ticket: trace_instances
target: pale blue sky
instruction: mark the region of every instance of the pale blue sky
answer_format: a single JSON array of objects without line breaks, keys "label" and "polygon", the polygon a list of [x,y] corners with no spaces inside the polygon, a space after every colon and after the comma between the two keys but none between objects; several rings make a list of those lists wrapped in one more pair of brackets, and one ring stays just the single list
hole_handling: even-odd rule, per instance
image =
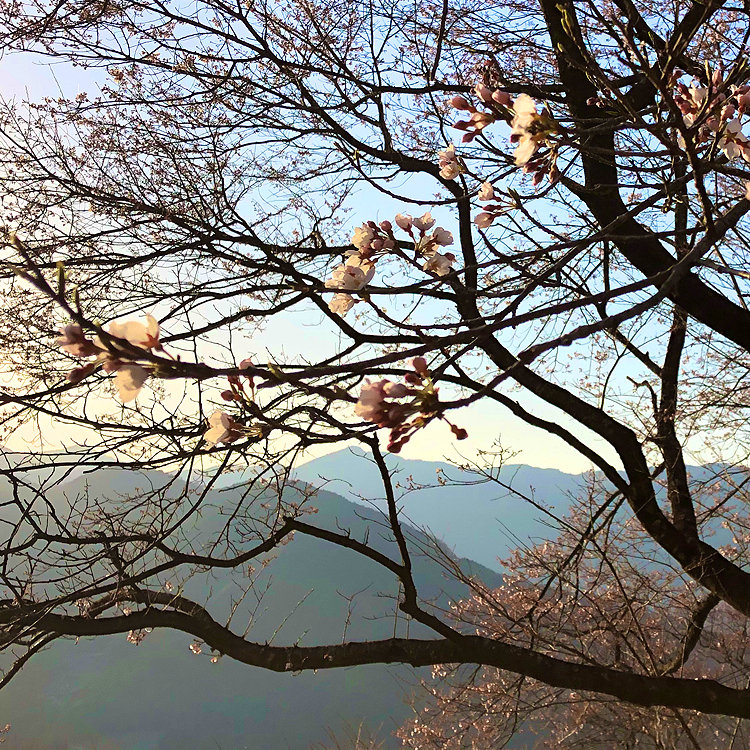
[{"label": "pale blue sky", "polygon": [[[583,471],[589,468],[589,463],[561,441],[525,424],[496,405],[483,403],[453,414],[454,421],[468,430],[469,439],[457,443],[445,424],[436,424],[418,434],[403,451],[404,457],[435,460],[464,456],[475,459],[479,450],[489,450],[497,440],[504,448],[517,454],[513,461],[534,466],[556,468],[571,472]],[[102,70],[85,70],[58,63],[51,67],[45,60],[26,54],[6,57],[0,61],[0,91],[7,97],[38,99],[43,96],[74,95],[80,91],[95,93],[98,79],[102,78]],[[280,354],[279,341],[288,354],[320,353],[321,347],[327,348],[333,345],[325,326],[307,314],[291,314],[273,321],[262,335],[253,340],[251,353],[258,356],[265,352]],[[357,201],[353,201],[354,209],[350,215],[354,226],[370,218],[391,218],[396,211],[413,212],[408,206],[400,207],[391,200],[371,200],[368,195],[367,205],[368,215],[358,215]],[[544,405],[536,404],[536,412],[544,418],[564,424],[583,436],[580,429],[563,415]],[[587,434],[589,444],[596,448],[604,449],[604,444]],[[604,450],[606,457],[614,461],[612,450]],[[528,397],[523,397],[523,403],[529,406],[532,402]],[[447,220],[443,222],[447,229],[454,229]],[[28,434],[16,440],[30,439],[32,434]]]}]

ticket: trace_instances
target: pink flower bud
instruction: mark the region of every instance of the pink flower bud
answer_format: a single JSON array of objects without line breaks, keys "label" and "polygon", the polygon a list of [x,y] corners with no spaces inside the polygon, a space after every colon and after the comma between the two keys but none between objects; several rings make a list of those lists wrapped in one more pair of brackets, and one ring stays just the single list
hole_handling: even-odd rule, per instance
[{"label": "pink flower bud", "polygon": [[479,229],[486,229],[492,224],[496,217],[492,213],[482,212],[475,217],[474,222]]},{"label": "pink flower bud", "polygon": [[484,103],[488,103],[492,101],[492,96],[493,92],[484,84],[477,84],[474,90],[476,94]]},{"label": "pink flower bud", "polygon": [[451,424],[450,428],[457,440],[463,440],[468,438],[468,432],[463,428],[458,427],[455,425]]},{"label": "pink flower bud", "polygon": [[412,367],[418,374],[422,375],[426,375],[428,372],[427,367],[427,363],[425,357],[414,357],[411,363]]},{"label": "pink flower bud", "polygon": [[229,390],[225,390],[220,394],[222,399],[226,401],[234,401],[236,397],[235,393],[233,391]]},{"label": "pink flower bud", "polygon": [[471,111],[474,109],[471,105],[466,98],[460,95],[456,95],[449,100],[449,102],[453,108],[464,111]]},{"label": "pink flower bud", "polygon": [[392,225],[390,221],[386,220],[380,222],[380,227],[383,231],[387,232],[391,232],[392,230]]},{"label": "pink flower bud", "polygon": [[492,98],[494,101],[502,106],[508,107],[511,105],[512,99],[511,95],[504,91],[499,90],[495,90],[492,94]]}]

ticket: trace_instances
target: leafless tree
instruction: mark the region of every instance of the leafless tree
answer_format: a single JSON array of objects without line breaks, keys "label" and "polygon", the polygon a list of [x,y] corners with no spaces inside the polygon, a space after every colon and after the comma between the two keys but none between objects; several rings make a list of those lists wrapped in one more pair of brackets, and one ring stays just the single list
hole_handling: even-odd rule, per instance
[{"label": "leafless tree", "polygon": [[[714,546],[706,528],[747,482],[738,468],[709,508],[686,470],[685,450],[697,446],[726,468],[747,462],[746,389],[750,327],[747,294],[748,143],[742,131],[750,104],[746,7],[735,2],[538,2],[347,3],[202,0],[188,8],[152,0],[1,0],[0,26],[7,47],[95,69],[107,80],[97,94],[3,106],[0,143],[3,183],[3,362],[12,381],[2,389],[5,434],[26,436],[34,450],[7,456],[2,555],[2,645],[19,657],[5,679],[56,638],[173,628],[191,634],[198,644],[247,664],[283,671],[386,662],[477,665],[633,704],[748,718],[750,695],[742,680],[708,675],[665,669],[661,660],[616,659],[617,637],[592,656],[535,638],[475,631],[424,601],[411,570],[415,548],[402,529],[398,500],[379,445],[388,429],[388,450],[397,451],[420,429],[450,430],[458,441],[472,431],[459,410],[477,402],[502,408],[540,430],[540,439],[563,440],[593,465],[609,489],[580,528],[580,552],[553,571],[561,583],[584,575],[610,514],[634,526],[678,572],[673,582],[654,588],[649,606],[665,621],[678,600],[684,642],[709,602],[743,623],[750,612],[743,506],[729,518],[735,544]],[[231,615],[161,587],[161,576],[207,569],[241,571],[295,534],[314,536],[378,563],[401,583],[400,609],[433,635],[302,647],[267,645],[233,629]],[[340,529],[319,527],[304,512],[315,500],[281,495],[302,449],[354,440],[372,449],[382,480],[395,556]],[[114,502],[72,497],[62,513],[49,494],[69,472],[104,468],[167,469],[187,484],[176,496],[162,488]],[[214,480],[196,483],[200,469],[244,464],[253,466],[219,532],[190,533]],[[330,346],[311,352],[291,326],[304,318],[329,335]],[[277,351],[254,351],[252,338],[265,329],[281,332]],[[71,435],[56,455],[44,447],[59,434]],[[556,584],[539,585],[530,594],[545,602]],[[629,566],[625,547],[605,567]]]}]

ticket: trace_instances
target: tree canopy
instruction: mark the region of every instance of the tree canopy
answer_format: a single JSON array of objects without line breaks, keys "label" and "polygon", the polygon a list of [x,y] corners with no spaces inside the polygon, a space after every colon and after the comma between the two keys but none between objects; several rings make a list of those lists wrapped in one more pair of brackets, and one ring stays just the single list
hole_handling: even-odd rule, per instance
[{"label": "tree canopy", "polygon": [[[743,132],[750,110],[747,11],[741,3],[540,0],[536,2],[291,2],[201,0],[190,5],[149,0],[0,0],[0,29],[6,54],[23,52],[88,69],[100,83],[96,91],[30,103],[5,101],[0,116],[3,245],[2,424],[8,442],[0,554],[0,645],[16,658],[3,684],[34,654],[58,638],[124,633],[136,641],[151,628],[172,628],[194,636],[195,645],[251,665],[284,672],[376,663],[481,665],[505,688],[518,680],[587,696],[586,700],[666,707],[674,717],[703,713],[750,719],[746,640],[737,637],[718,649],[705,646],[709,626],[743,634],[750,614],[747,520],[748,235],[750,143]],[[518,554],[503,588],[491,590],[470,579],[475,597],[450,614],[423,598],[412,572],[413,557],[425,551],[403,532],[400,496],[384,459],[422,431],[444,431],[458,444],[473,432],[466,408],[478,404],[506,411],[539,430],[539,441],[563,441],[592,465],[591,490],[572,518],[558,520],[561,542]],[[401,588],[400,610],[424,628],[420,636],[302,646],[267,645],[232,624],[236,613],[162,587],[165,574],[184,581],[198,569],[238,575],[296,535],[325,540],[388,569]],[[366,446],[381,474],[393,555],[343,529],[315,525],[313,491],[283,492],[303,451],[341,443]],[[160,488],[125,498],[71,498],[64,509],[49,499],[50,489],[78,471],[165,468],[187,483],[177,498]],[[219,475],[246,466],[222,525],[202,524],[202,504]],[[477,477],[494,480],[495,435],[488,434]],[[685,468],[691,454],[711,465],[716,482],[696,481]]]}]

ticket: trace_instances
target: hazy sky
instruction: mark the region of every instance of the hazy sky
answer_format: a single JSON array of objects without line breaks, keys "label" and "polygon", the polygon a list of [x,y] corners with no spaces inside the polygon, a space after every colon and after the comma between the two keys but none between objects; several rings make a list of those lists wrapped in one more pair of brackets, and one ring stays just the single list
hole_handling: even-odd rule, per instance
[{"label": "hazy sky", "polygon": [[[403,452],[404,457],[437,460],[445,458],[477,457],[477,451],[491,450],[497,440],[506,450],[517,453],[513,461],[540,467],[554,467],[570,472],[586,471],[590,463],[560,440],[527,425],[496,406],[485,402],[452,414],[453,421],[469,431],[469,439],[457,443],[445,424],[435,424],[415,436]],[[80,91],[95,93],[97,76],[101,81],[102,71],[89,71],[61,64],[49,65],[44,61],[27,54],[10,56],[0,60],[0,89],[5,97],[36,100],[43,96],[74,95]],[[316,321],[300,316],[290,316],[274,322],[264,335],[253,341],[250,354],[263,361],[262,353],[267,349],[272,354],[280,341],[289,342],[287,349],[292,354],[301,340],[312,351],[332,344],[320,337],[326,335]],[[357,215],[356,203],[351,214],[353,225],[368,219],[392,218],[396,210],[409,210],[385,203],[374,205],[368,199],[368,216]],[[554,409],[542,405],[538,413],[546,419],[554,420],[573,428],[582,436],[581,430]],[[34,438],[34,430],[26,430],[7,444],[7,448],[19,448],[21,442]],[[603,443],[587,436],[592,447],[603,448]],[[614,461],[613,451],[605,450],[606,457]],[[148,398],[145,390],[140,398]],[[446,221],[447,229],[454,229]],[[62,431],[61,436],[70,437]],[[528,397],[523,402],[529,404]]]}]

